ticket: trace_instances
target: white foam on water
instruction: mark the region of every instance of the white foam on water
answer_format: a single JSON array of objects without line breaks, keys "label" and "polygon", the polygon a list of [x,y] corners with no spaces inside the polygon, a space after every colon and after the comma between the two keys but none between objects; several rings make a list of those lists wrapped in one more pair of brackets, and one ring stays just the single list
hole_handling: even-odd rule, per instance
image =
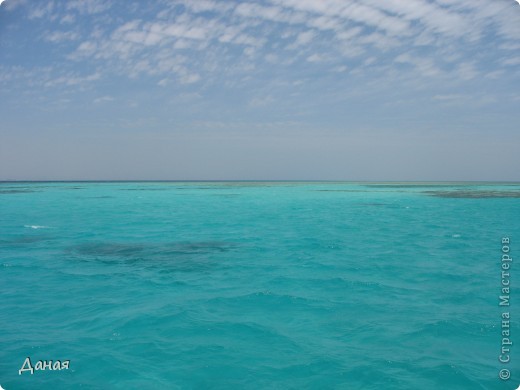
[{"label": "white foam on water", "polygon": [[47,226],[33,225],[24,225],[24,227],[29,228],[36,229],[40,229],[51,228]]}]

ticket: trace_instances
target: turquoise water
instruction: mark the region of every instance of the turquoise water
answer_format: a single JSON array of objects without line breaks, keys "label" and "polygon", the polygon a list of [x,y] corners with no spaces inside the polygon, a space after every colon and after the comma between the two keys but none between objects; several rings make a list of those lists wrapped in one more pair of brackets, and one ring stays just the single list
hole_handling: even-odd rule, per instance
[{"label": "turquoise water", "polygon": [[[520,252],[520,185],[384,183],[146,182],[112,183],[0,183],[0,341],[0,385],[7,389],[397,389],[515,389],[520,383],[520,346],[513,345],[510,364],[498,362],[501,344],[500,267],[502,237],[510,237],[512,258]],[[520,345],[520,269],[513,261],[511,281],[511,339]],[[39,360],[70,360],[70,370],[18,372],[27,356],[34,364]],[[499,380],[497,372],[506,367],[512,375],[508,381]]]}]

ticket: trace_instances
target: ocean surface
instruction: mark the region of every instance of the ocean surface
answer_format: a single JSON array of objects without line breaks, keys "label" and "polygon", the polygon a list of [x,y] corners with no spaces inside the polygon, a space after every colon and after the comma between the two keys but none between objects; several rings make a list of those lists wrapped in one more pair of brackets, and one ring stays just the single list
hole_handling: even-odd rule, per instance
[{"label": "ocean surface", "polygon": [[[520,184],[452,183],[234,182],[42,182],[36,183],[0,182],[0,385],[5,389],[490,389],[516,389],[520,381]],[[500,307],[502,237],[510,238],[511,274],[510,307]],[[499,361],[502,338],[501,314],[510,311],[511,360],[506,364]],[[33,367],[40,361],[70,361],[68,369],[19,372],[28,356]],[[499,379],[500,369],[510,370],[510,380]]]}]

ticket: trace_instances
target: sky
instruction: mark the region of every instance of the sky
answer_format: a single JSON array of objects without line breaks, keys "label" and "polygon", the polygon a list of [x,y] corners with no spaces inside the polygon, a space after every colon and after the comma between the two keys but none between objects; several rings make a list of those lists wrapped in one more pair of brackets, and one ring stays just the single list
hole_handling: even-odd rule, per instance
[{"label": "sky", "polygon": [[71,0],[5,0],[0,6],[0,180],[359,180],[376,181],[520,180],[520,4],[512,0]]}]

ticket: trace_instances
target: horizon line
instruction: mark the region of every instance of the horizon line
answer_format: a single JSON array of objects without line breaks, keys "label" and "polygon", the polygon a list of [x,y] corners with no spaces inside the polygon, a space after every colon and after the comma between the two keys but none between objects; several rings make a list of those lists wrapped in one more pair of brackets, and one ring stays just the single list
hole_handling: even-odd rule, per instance
[{"label": "horizon line", "polygon": [[281,182],[324,183],[509,183],[520,184],[519,180],[370,180],[320,179],[155,179],[93,179],[39,180],[15,179],[10,179],[6,180],[0,180],[0,184],[3,183],[127,183],[146,182],[150,183],[187,182],[240,182]]}]

